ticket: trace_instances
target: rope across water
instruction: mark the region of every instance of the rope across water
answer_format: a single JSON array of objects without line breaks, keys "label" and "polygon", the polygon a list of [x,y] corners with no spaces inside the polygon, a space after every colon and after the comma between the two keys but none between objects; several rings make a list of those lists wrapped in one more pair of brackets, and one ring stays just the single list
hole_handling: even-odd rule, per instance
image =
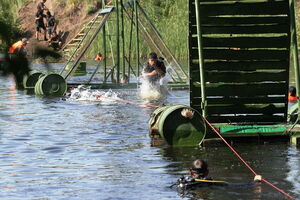
[{"label": "rope across water", "polygon": [[[205,121],[208,125],[223,141],[233,152],[244,164],[255,176],[258,175],[252,167],[241,157],[238,153],[223,137],[214,127],[205,117],[204,119]],[[105,98],[107,99],[125,103],[133,104],[138,105],[155,108],[158,108],[161,107],[156,105],[150,104],[141,103],[120,99],[108,97],[102,97],[100,98]],[[279,188],[274,185],[265,179],[263,177],[261,180],[272,187],[286,196],[291,199],[295,199],[295,198],[286,192]]]},{"label": "rope across water", "polygon": [[[204,119],[205,121],[210,127],[223,141],[233,152],[245,165],[255,176],[258,175],[250,166],[237,152],[223,137],[213,126],[205,117]],[[277,187],[268,181],[266,179],[262,178],[262,181],[269,185],[280,192],[286,196],[291,199],[295,199],[295,198],[281,189]]]}]

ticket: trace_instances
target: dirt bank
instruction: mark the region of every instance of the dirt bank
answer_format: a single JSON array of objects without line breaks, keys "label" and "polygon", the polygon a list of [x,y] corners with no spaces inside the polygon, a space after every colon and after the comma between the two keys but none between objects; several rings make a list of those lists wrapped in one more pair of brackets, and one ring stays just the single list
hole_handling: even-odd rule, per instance
[{"label": "dirt bank", "polygon": [[[93,14],[87,15],[84,11],[86,6],[82,3],[78,5],[73,8],[68,7],[64,1],[58,4],[52,0],[48,0],[46,3],[47,8],[49,8],[50,12],[53,14],[58,22],[57,32],[64,32],[64,38],[66,42],[74,37],[76,33],[80,31],[84,24],[89,21],[93,18]],[[43,41],[37,41],[35,38],[35,16],[37,9],[37,5],[41,0],[34,0],[27,3],[20,9],[18,13],[19,15],[20,23],[24,32],[25,32],[25,36],[29,38],[29,43],[27,47],[29,56],[33,56],[33,50],[36,45],[47,46],[47,42]],[[95,3],[95,7],[99,7],[99,4]]]}]

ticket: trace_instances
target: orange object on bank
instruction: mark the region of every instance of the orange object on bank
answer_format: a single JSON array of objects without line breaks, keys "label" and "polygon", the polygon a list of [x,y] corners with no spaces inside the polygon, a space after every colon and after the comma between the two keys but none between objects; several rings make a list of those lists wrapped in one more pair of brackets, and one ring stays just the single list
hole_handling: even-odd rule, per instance
[{"label": "orange object on bank", "polygon": [[95,59],[96,61],[100,61],[104,58],[100,55],[97,55]]},{"label": "orange object on bank", "polygon": [[289,93],[288,99],[288,103],[297,103],[295,102],[299,99],[298,98],[297,96],[291,96]]}]

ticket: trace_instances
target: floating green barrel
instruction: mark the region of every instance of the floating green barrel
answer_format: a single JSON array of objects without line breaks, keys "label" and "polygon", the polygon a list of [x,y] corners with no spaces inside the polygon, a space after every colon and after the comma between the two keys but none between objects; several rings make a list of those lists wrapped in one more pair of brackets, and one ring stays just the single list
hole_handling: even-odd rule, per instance
[{"label": "floating green barrel", "polygon": [[206,128],[205,123],[200,113],[192,108],[185,105],[173,105],[161,107],[155,110],[152,114],[150,119],[148,123],[150,131],[149,131],[151,136],[160,135],[169,145],[178,146],[197,146],[201,144],[205,136],[206,132]]},{"label": "floating green barrel", "polygon": [[50,74],[40,77],[35,86],[35,94],[39,96],[53,96],[51,97],[58,96],[63,96],[65,93],[67,89],[67,85],[65,79],[61,76],[58,74]]},{"label": "floating green barrel", "polygon": [[23,80],[23,84],[25,89],[34,89],[35,85],[41,76],[45,75],[44,74],[40,72],[31,71],[29,74],[29,75],[24,76]]}]

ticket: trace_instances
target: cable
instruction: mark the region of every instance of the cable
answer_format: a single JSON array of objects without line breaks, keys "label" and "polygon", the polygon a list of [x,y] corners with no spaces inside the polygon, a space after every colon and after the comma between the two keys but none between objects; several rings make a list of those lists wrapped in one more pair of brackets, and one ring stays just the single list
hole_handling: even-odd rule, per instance
[{"label": "cable", "polygon": [[[258,175],[254,170],[237,152],[222,136],[213,126],[205,117],[204,119],[205,121],[209,126],[224,142],[233,152],[245,165],[255,176]],[[120,102],[132,104],[139,105],[147,106],[148,107],[159,108],[160,106],[149,104],[140,103],[136,102],[119,99],[108,97],[102,97],[101,95],[101,98],[104,98]],[[261,180],[272,187],[286,196],[291,199],[295,199],[294,197],[277,187],[265,179],[263,177]]]},{"label": "cable", "polygon": [[117,98],[113,98],[109,97],[99,96],[99,98],[103,98],[116,101],[119,102],[127,103],[132,104],[145,106],[147,107],[158,108],[161,107],[156,105],[150,104],[141,103],[130,101],[129,101]]},{"label": "cable", "polygon": [[[237,152],[222,136],[212,125],[205,117],[204,119],[205,121],[210,127],[224,142],[233,152],[246,166],[255,176],[258,175],[250,166]],[[262,182],[263,180],[264,182],[280,192],[286,196],[291,199],[295,199],[294,197],[285,192],[274,185],[266,180],[267,179],[262,178]]]}]

